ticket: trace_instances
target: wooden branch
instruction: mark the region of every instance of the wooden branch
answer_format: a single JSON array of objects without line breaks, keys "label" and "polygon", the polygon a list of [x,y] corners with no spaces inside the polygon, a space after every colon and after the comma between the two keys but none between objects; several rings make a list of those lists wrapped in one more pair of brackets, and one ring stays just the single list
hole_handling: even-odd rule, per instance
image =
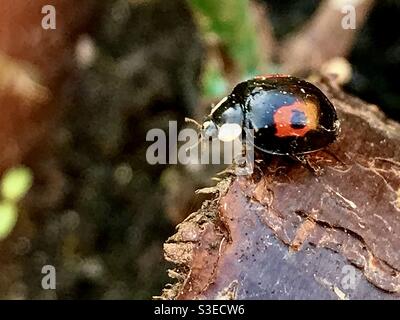
[{"label": "wooden branch", "polygon": [[[278,52],[278,56],[281,63],[283,71],[290,74],[304,74],[311,70],[319,70],[324,63],[336,57],[346,57],[349,53],[353,46],[357,32],[362,28],[366,19],[374,4],[373,0],[350,1],[346,2],[340,1],[324,0],[316,12],[310,20],[298,31],[294,34],[291,34],[282,44]],[[341,11],[344,5],[353,3],[355,10],[355,29],[346,29],[342,27],[342,21],[346,14]]]},{"label": "wooden branch", "polygon": [[342,124],[342,132],[339,140],[326,149],[309,156],[309,161],[324,170],[318,177],[300,164],[281,157],[265,158],[258,166],[252,176],[243,177],[228,176],[213,189],[216,194],[213,200],[205,202],[200,210],[190,216],[178,226],[177,232],[165,244],[165,258],[176,264],[176,268],[170,271],[170,276],[178,281],[174,284],[167,286],[162,295],[164,299],[266,299],[274,298],[303,299],[324,299],[399,298],[400,288],[400,125],[385,118],[378,108],[346,94],[325,78],[316,84],[325,92],[337,108]]}]

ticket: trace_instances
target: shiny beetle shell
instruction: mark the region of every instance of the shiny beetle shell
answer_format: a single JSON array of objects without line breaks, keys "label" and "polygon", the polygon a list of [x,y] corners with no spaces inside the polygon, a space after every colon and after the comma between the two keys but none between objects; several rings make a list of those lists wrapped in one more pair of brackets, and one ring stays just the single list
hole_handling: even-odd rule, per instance
[{"label": "shiny beetle shell", "polygon": [[298,155],[320,150],[336,140],[340,130],[339,122],[335,108],[326,96],[314,85],[306,81],[290,76],[275,75],[271,76],[259,77],[240,83],[233,89],[232,93],[220,101],[212,110],[203,125],[203,129],[210,131],[210,127],[219,131],[222,125],[230,123],[238,125],[242,128],[254,129],[254,147],[269,154],[290,155]]}]

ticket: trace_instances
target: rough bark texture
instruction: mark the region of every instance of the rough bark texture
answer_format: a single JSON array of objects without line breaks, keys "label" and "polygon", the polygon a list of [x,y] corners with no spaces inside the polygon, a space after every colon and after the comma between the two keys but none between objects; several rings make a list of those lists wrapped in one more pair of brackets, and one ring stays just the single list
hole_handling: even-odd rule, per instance
[{"label": "rough bark texture", "polygon": [[[274,299],[347,299],[376,298],[395,299],[400,295],[400,125],[385,118],[378,108],[346,94],[326,79],[316,83],[327,95],[337,108],[342,124],[340,139],[325,150],[309,155],[308,160],[321,169],[317,175],[299,163],[280,157],[262,158],[252,176],[241,177],[229,176],[222,180],[215,189],[215,196],[213,200],[205,202],[199,211],[191,215],[178,226],[177,232],[164,245],[166,259],[176,264],[176,268],[170,272],[170,276],[178,280],[175,284],[167,286],[162,295],[164,299]],[[346,284],[346,268],[355,267],[355,280],[350,289]]]}]

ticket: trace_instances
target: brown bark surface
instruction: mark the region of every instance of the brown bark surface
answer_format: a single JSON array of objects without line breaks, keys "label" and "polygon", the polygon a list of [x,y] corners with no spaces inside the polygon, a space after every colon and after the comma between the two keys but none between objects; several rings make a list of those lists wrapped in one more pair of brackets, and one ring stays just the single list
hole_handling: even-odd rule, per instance
[{"label": "brown bark surface", "polygon": [[[399,298],[400,288],[400,125],[385,118],[378,108],[346,94],[326,79],[316,83],[327,95],[337,108],[342,125],[340,139],[325,150],[309,155],[308,159],[312,165],[321,168],[317,175],[301,164],[282,157],[263,158],[251,176],[227,176],[216,186],[214,199],[205,202],[199,211],[191,215],[177,227],[177,232],[165,244],[165,257],[177,266],[169,272],[177,282],[164,290],[162,297],[168,299],[266,299],[273,298],[306,299],[313,298],[322,299]],[[346,287],[346,267],[354,268],[356,280],[351,288]]]}]

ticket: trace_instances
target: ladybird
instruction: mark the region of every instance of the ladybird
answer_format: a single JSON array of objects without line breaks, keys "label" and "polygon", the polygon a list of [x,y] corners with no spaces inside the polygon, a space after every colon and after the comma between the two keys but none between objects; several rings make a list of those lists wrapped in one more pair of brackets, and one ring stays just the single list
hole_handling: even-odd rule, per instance
[{"label": "ladybird", "polygon": [[335,107],[323,93],[314,85],[304,80],[295,77],[283,75],[274,75],[270,76],[261,76],[239,83],[228,96],[224,98],[214,107],[203,123],[202,127],[203,137],[208,138],[217,137],[223,141],[230,141],[240,136],[245,128],[254,130],[254,147],[268,154],[287,155],[296,156],[320,150],[335,141],[340,131],[340,125]]}]

